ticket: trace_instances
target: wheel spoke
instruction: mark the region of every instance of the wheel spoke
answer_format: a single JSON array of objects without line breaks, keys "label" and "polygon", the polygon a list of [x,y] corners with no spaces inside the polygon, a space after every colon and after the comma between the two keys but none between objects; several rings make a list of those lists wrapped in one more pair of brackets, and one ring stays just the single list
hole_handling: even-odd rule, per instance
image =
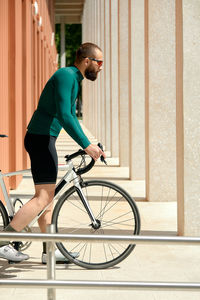
[{"label": "wheel spoke", "polygon": [[[70,234],[74,233],[80,230],[81,228],[84,229],[85,227],[80,227],[81,224],[83,226],[85,225],[88,226],[88,223],[83,223],[85,224],[81,223],[83,224],[80,223],[80,224],[75,226],[79,226],[79,227],[75,227],[73,231],[72,229],[70,232],[67,233]],[[61,232],[65,233],[66,232],[66,228],[59,230],[59,233],[63,233]]]},{"label": "wheel spoke", "polygon": [[[88,202],[90,209],[95,217],[96,220],[100,222],[100,228],[96,229],[92,227],[90,219],[82,202],[77,194],[76,188],[70,188],[70,190],[66,192],[66,197],[60,204],[58,199],[54,212],[53,220],[57,227],[59,232],[65,232],[73,234],[81,234],[98,235],[115,234],[126,234],[126,232],[139,233],[139,226],[138,222],[139,218],[137,210],[133,201],[125,192],[111,183],[100,181],[89,181],[82,185],[82,190]],[[79,255],[74,262],[78,265],[82,267],[94,269],[95,268],[100,269],[110,267],[118,263],[128,256],[136,245],[125,245],[117,243],[99,241],[97,244],[94,240],[86,241],[74,241],[65,241],[59,249],[64,253],[79,252]],[[98,198],[95,197],[96,194]]]},{"label": "wheel spoke", "polygon": [[[133,212],[130,211],[117,217],[106,222],[109,223],[111,222],[111,223],[116,220],[121,218]],[[120,221],[119,224],[122,223],[123,223],[130,220],[134,220],[136,218],[131,218],[129,219]]]},{"label": "wheel spoke", "polygon": [[132,224],[123,224],[126,223],[128,221],[133,220],[135,219],[127,219],[126,221],[118,222],[110,222],[112,221],[103,222],[103,226],[102,224],[101,228],[111,227],[110,226],[114,227],[112,226],[117,225],[118,225],[118,227],[116,227],[120,229],[119,225],[123,226],[124,227],[129,227],[133,228],[134,225]]},{"label": "wheel spoke", "polygon": [[90,243],[89,257],[89,261],[91,264],[91,259],[92,247],[92,243]]},{"label": "wheel spoke", "polygon": [[[115,203],[114,203],[109,207],[107,208],[109,209],[104,210],[103,216],[109,211],[117,204],[119,203],[119,201],[124,197],[119,198]],[[108,207],[109,202],[107,205]]]},{"label": "wheel spoke", "polygon": [[[107,206],[108,206],[110,202],[112,202],[113,199],[117,193],[117,191],[115,191],[115,192],[111,199],[109,201],[108,195],[103,209],[103,213],[104,213]],[[101,213],[101,212],[100,211],[100,213]]]},{"label": "wheel spoke", "polygon": [[[102,220],[102,218],[103,216],[106,208],[109,202],[108,198],[109,200],[109,197],[111,188],[110,190],[109,188],[108,193],[105,204],[103,210],[101,205],[101,209],[99,215]],[[103,201],[102,202],[103,204]]]},{"label": "wheel spoke", "polygon": [[114,260],[114,255],[110,246],[110,244],[108,244],[108,247],[110,251],[112,257]]},{"label": "wheel spoke", "polygon": [[111,246],[118,254],[122,254],[112,245],[114,244],[110,244],[110,248]]},{"label": "wheel spoke", "polygon": [[[82,258],[83,261],[84,259],[87,247],[87,244],[85,244],[84,252]],[[82,249],[83,249],[83,248],[82,247]]]},{"label": "wheel spoke", "polygon": [[107,258],[105,245],[103,242],[104,255],[105,255],[106,262],[107,260]]},{"label": "wheel spoke", "polygon": [[104,187],[102,185],[102,188],[101,199],[100,204],[101,202],[100,211],[99,215],[101,216],[102,206],[103,202],[102,198],[103,200],[103,191]]},{"label": "wheel spoke", "polygon": [[[78,209],[86,214],[88,213],[82,208],[72,202],[73,200],[68,199],[68,202],[72,204],[74,206],[78,208]],[[80,200],[76,200],[76,198],[74,195],[75,201],[77,201],[81,203],[82,206],[82,202]]]}]

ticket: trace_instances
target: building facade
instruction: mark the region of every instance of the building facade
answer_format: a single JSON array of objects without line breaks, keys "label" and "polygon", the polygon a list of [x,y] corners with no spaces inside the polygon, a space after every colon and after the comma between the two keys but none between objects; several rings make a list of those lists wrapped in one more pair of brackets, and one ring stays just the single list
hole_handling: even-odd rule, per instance
[{"label": "building facade", "polygon": [[[8,135],[8,138],[0,139],[0,165],[3,172],[18,170],[29,167],[27,156],[24,149],[23,141],[27,125],[37,105],[40,93],[49,77],[57,69],[57,54],[54,39],[54,0],[39,0],[35,1],[29,0],[0,0],[0,38],[1,42],[0,49],[0,133]],[[6,183],[8,187],[12,189],[16,187],[20,180],[20,177],[12,177]]]}]

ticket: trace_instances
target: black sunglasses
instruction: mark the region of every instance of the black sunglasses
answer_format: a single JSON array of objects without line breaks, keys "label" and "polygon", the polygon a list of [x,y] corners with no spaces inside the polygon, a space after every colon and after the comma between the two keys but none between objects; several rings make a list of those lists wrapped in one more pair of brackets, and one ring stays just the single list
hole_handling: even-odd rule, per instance
[{"label": "black sunglasses", "polygon": [[83,58],[87,58],[93,61],[96,61],[99,67],[101,67],[103,63],[103,62],[104,61],[100,60],[94,58],[88,57],[83,56]]}]

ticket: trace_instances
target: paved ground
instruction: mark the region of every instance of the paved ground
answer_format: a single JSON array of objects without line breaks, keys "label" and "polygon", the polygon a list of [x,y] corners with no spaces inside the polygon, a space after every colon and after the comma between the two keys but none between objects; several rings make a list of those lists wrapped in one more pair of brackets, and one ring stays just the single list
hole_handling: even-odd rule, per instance
[{"label": "paved ground", "polygon": [[[180,246],[152,245],[145,246],[137,245],[135,249],[127,259],[118,265],[110,269],[102,270],[86,270],[74,265],[57,265],[56,270],[56,278],[64,280],[110,280],[133,281],[153,281],[186,282],[200,282],[200,264],[199,260],[200,254],[200,248],[196,246]],[[149,203],[144,200],[145,196],[145,187],[144,182],[132,182],[128,180],[128,170],[125,168],[119,168],[117,159],[108,157],[107,159],[109,166],[105,167],[98,163],[99,166],[95,167],[87,177],[106,178],[117,183],[129,191],[129,193],[137,199],[137,204],[141,215],[142,235],[176,235],[176,203],[172,202],[164,203]],[[174,300],[183,299],[200,300],[200,292],[178,291],[174,292],[170,291],[135,290],[87,289],[79,289],[64,289],[56,291],[57,300],[93,299],[98,300],[124,300],[128,299],[147,300]],[[0,279],[47,279],[47,271],[45,266],[41,264],[40,259],[42,247],[40,243],[34,242],[26,252],[31,256],[30,260],[21,264],[9,265],[5,260],[0,260]],[[38,289],[1,288],[0,300],[17,299],[24,300],[47,299],[47,294],[46,290],[37,288]],[[57,142],[57,147],[59,155],[59,162],[64,163],[63,156],[79,148],[66,135],[63,131]],[[25,201],[30,198],[33,193],[33,186],[31,178],[28,174],[23,179],[18,189],[11,192],[13,198],[19,196]],[[58,176],[63,176],[61,171]],[[94,138],[90,138],[95,142]]]}]

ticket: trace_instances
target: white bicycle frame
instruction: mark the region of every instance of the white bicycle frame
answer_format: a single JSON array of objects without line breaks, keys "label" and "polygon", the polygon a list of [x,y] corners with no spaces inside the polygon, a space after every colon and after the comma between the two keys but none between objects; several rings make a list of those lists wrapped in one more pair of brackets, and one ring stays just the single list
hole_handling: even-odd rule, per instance
[{"label": "white bicycle frame", "polygon": [[[87,200],[85,196],[82,191],[80,184],[80,180],[76,173],[75,174],[73,162],[70,160],[64,165],[58,165],[58,170],[64,170],[68,171],[66,173],[61,179],[56,186],[56,188],[64,181],[66,182],[65,183],[59,190],[55,195],[54,199],[59,195],[63,188],[67,186],[69,183],[73,181],[74,186],[78,189],[82,197],[85,208],[86,209],[91,220],[94,225],[98,225],[97,224],[96,220],[90,208]],[[31,171],[31,169],[26,169],[8,173],[2,173],[0,170],[0,184],[6,204],[8,212],[9,217],[10,219],[14,216],[15,212],[14,206],[12,201],[8,194],[5,183],[3,178],[5,177],[9,177],[17,175],[21,175],[32,172]],[[51,203],[45,207],[31,222],[28,226],[30,227],[35,223],[48,207]]]},{"label": "white bicycle frame", "polygon": [[13,172],[7,173],[2,173],[1,169],[0,172],[0,184],[1,188],[7,208],[9,216],[12,217],[14,216],[14,207],[10,197],[9,198],[8,192],[6,188],[6,186],[3,178],[6,177],[10,177],[16,175],[21,175],[26,173],[30,173],[32,171],[29,169],[25,169],[27,170],[21,170]]}]

